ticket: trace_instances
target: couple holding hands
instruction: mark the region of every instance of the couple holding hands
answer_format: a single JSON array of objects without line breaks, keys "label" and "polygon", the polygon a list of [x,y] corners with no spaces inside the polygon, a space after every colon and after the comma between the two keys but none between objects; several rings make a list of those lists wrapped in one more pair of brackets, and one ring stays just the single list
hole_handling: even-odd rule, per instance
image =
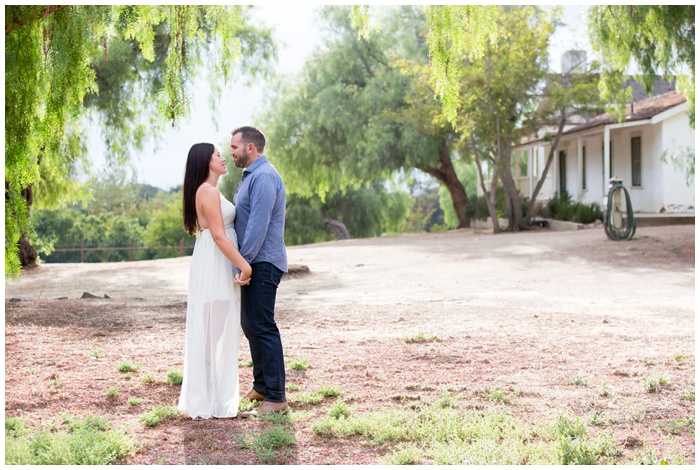
[{"label": "couple holding hands", "polygon": [[[226,160],[212,143],[197,143],[190,149],[187,160],[183,188],[183,216],[185,229],[197,238],[192,256],[188,292],[183,381],[177,409],[195,419],[245,417],[255,414],[285,412],[288,408],[285,392],[285,370],[281,338],[274,316],[277,287],[287,267],[286,249],[284,244],[285,190],[280,175],[264,154],[265,136],[258,128],[247,126],[235,129],[231,135],[231,154],[236,167],[244,169],[241,181],[231,204],[216,188],[219,177],[227,173]],[[239,413],[238,373],[239,324],[250,344],[254,380],[252,388],[243,398],[262,402],[254,412]]]}]

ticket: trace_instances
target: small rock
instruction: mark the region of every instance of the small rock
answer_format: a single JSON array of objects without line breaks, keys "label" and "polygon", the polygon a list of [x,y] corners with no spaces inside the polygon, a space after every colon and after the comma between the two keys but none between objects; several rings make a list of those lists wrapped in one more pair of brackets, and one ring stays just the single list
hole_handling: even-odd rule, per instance
[{"label": "small rock", "polygon": [[607,319],[604,319],[603,322],[604,324],[608,324],[609,323]]},{"label": "small rock", "polygon": [[82,295],[81,299],[95,299],[100,298],[100,297],[87,292],[84,292]]},{"label": "small rock", "polygon": [[63,296],[61,297],[57,297],[53,299],[55,300],[68,300],[68,297]]},{"label": "small rock", "polygon": [[13,297],[8,301],[13,302],[27,301],[26,300],[26,298],[22,297]]},{"label": "small rock", "polygon": [[110,297],[106,294],[104,294],[103,298],[105,299],[109,299],[112,297]]}]

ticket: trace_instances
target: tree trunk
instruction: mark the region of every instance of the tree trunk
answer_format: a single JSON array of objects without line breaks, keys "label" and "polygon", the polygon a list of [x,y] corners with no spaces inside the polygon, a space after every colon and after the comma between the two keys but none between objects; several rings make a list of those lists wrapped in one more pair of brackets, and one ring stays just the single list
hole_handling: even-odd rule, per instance
[{"label": "tree trunk", "polygon": [[350,239],[351,237],[346,227],[341,221],[324,218],[325,226],[326,231],[333,235],[340,240]]},{"label": "tree trunk", "polygon": [[517,188],[509,165],[503,165],[500,172],[500,176],[504,186],[508,202],[509,219],[508,230],[513,231],[529,228],[525,225],[522,213],[522,208],[520,194]]},{"label": "tree trunk", "polygon": [[479,157],[475,147],[472,142],[473,151],[479,180],[487,205],[488,210],[492,221],[493,229],[493,233],[496,234],[500,233],[500,229],[499,224],[496,207],[495,196],[496,187],[498,180],[498,173],[494,170],[491,185],[491,191],[487,191],[484,182],[484,178]]},{"label": "tree trunk", "polygon": [[428,167],[418,168],[436,178],[447,188],[450,193],[454,210],[458,221],[458,228],[468,228],[470,225],[470,221],[467,215],[468,204],[469,204],[465,188],[458,178],[450,157],[448,145],[445,139],[441,139],[439,152],[440,164],[439,168]]},{"label": "tree trunk", "polygon": [[[26,238],[26,234],[22,232],[19,242],[19,256],[22,267],[28,267],[35,266],[38,255],[37,251],[31,245]],[[25,200],[27,205],[27,212],[31,211],[31,206],[33,202],[33,190],[31,185],[22,191],[22,196]]]},{"label": "tree trunk", "polygon": [[532,215],[534,205],[537,197],[543,185],[554,158],[566,122],[565,115],[565,108],[561,108],[561,119],[557,133],[549,153],[542,175],[534,189],[528,207],[524,222],[529,226]]}]

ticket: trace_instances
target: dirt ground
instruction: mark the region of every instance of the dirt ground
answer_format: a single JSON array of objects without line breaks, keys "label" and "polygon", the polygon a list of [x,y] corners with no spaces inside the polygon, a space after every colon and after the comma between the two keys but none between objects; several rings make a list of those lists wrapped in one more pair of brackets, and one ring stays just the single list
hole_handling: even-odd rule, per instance
[{"label": "dirt ground", "polygon": [[[601,228],[564,232],[545,230],[499,235],[472,229],[287,247],[290,264],[307,265],[312,273],[284,277],[278,293],[277,316],[288,361],[305,357],[311,367],[303,372],[289,370],[287,383],[312,392],[323,382],[338,387],[359,413],[397,405],[399,396],[429,402],[449,389],[458,394],[465,406],[488,406],[479,391],[502,386],[518,395],[507,411],[525,421],[552,420],[562,411],[587,419],[594,415],[604,420],[590,432],[610,431],[625,454],[620,463],[633,463],[640,453],[652,448],[659,457],[683,456],[685,463],[694,463],[695,315],[695,231],[693,225],[638,228],[634,241],[610,242]],[[109,417],[137,438],[141,448],[124,464],[258,464],[254,451],[241,448],[233,436],[257,431],[266,424],[256,419],[193,421],[183,417],[149,429],[137,417],[155,406],[176,404],[180,388],[164,384],[167,370],[182,366],[189,258],[103,264],[43,265],[5,283],[5,413],[38,424],[57,419],[62,410],[83,418],[89,414]],[[310,422],[326,413],[328,404],[295,407],[306,412],[306,419],[292,422],[297,441],[285,464],[382,464],[388,449],[364,445],[358,439],[330,440],[314,435]],[[131,381],[115,371],[117,363],[126,360],[141,365]],[[667,378],[668,384],[654,394],[645,389],[646,378]],[[242,394],[251,386],[250,367],[239,368]],[[404,340],[420,333],[439,341],[411,343]],[[248,344],[241,333],[240,361],[249,359]],[[151,371],[156,381],[147,385],[135,377]],[[129,406],[126,402],[130,396],[143,398],[141,405]],[[105,390],[117,386],[120,395],[109,399]],[[85,291],[103,299],[81,299]]]}]

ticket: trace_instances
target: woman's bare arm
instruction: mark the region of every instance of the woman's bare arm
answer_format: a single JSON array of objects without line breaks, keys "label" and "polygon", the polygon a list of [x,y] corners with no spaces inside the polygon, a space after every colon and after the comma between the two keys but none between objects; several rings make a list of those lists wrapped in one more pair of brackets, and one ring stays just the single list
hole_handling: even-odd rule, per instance
[{"label": "woman's bare arm", "polygon": [[226,235],[221,210],[220,192],[212,186],[208,185],[203,185],[197,192],[196,196],[197,200],[197,207],[201,210],[202,218],[207,224],[213,239],[221,251],[241,272],[240,280],[245,281],[250,278],[252,271],[250,264],[246,261],[231,241]]}]

